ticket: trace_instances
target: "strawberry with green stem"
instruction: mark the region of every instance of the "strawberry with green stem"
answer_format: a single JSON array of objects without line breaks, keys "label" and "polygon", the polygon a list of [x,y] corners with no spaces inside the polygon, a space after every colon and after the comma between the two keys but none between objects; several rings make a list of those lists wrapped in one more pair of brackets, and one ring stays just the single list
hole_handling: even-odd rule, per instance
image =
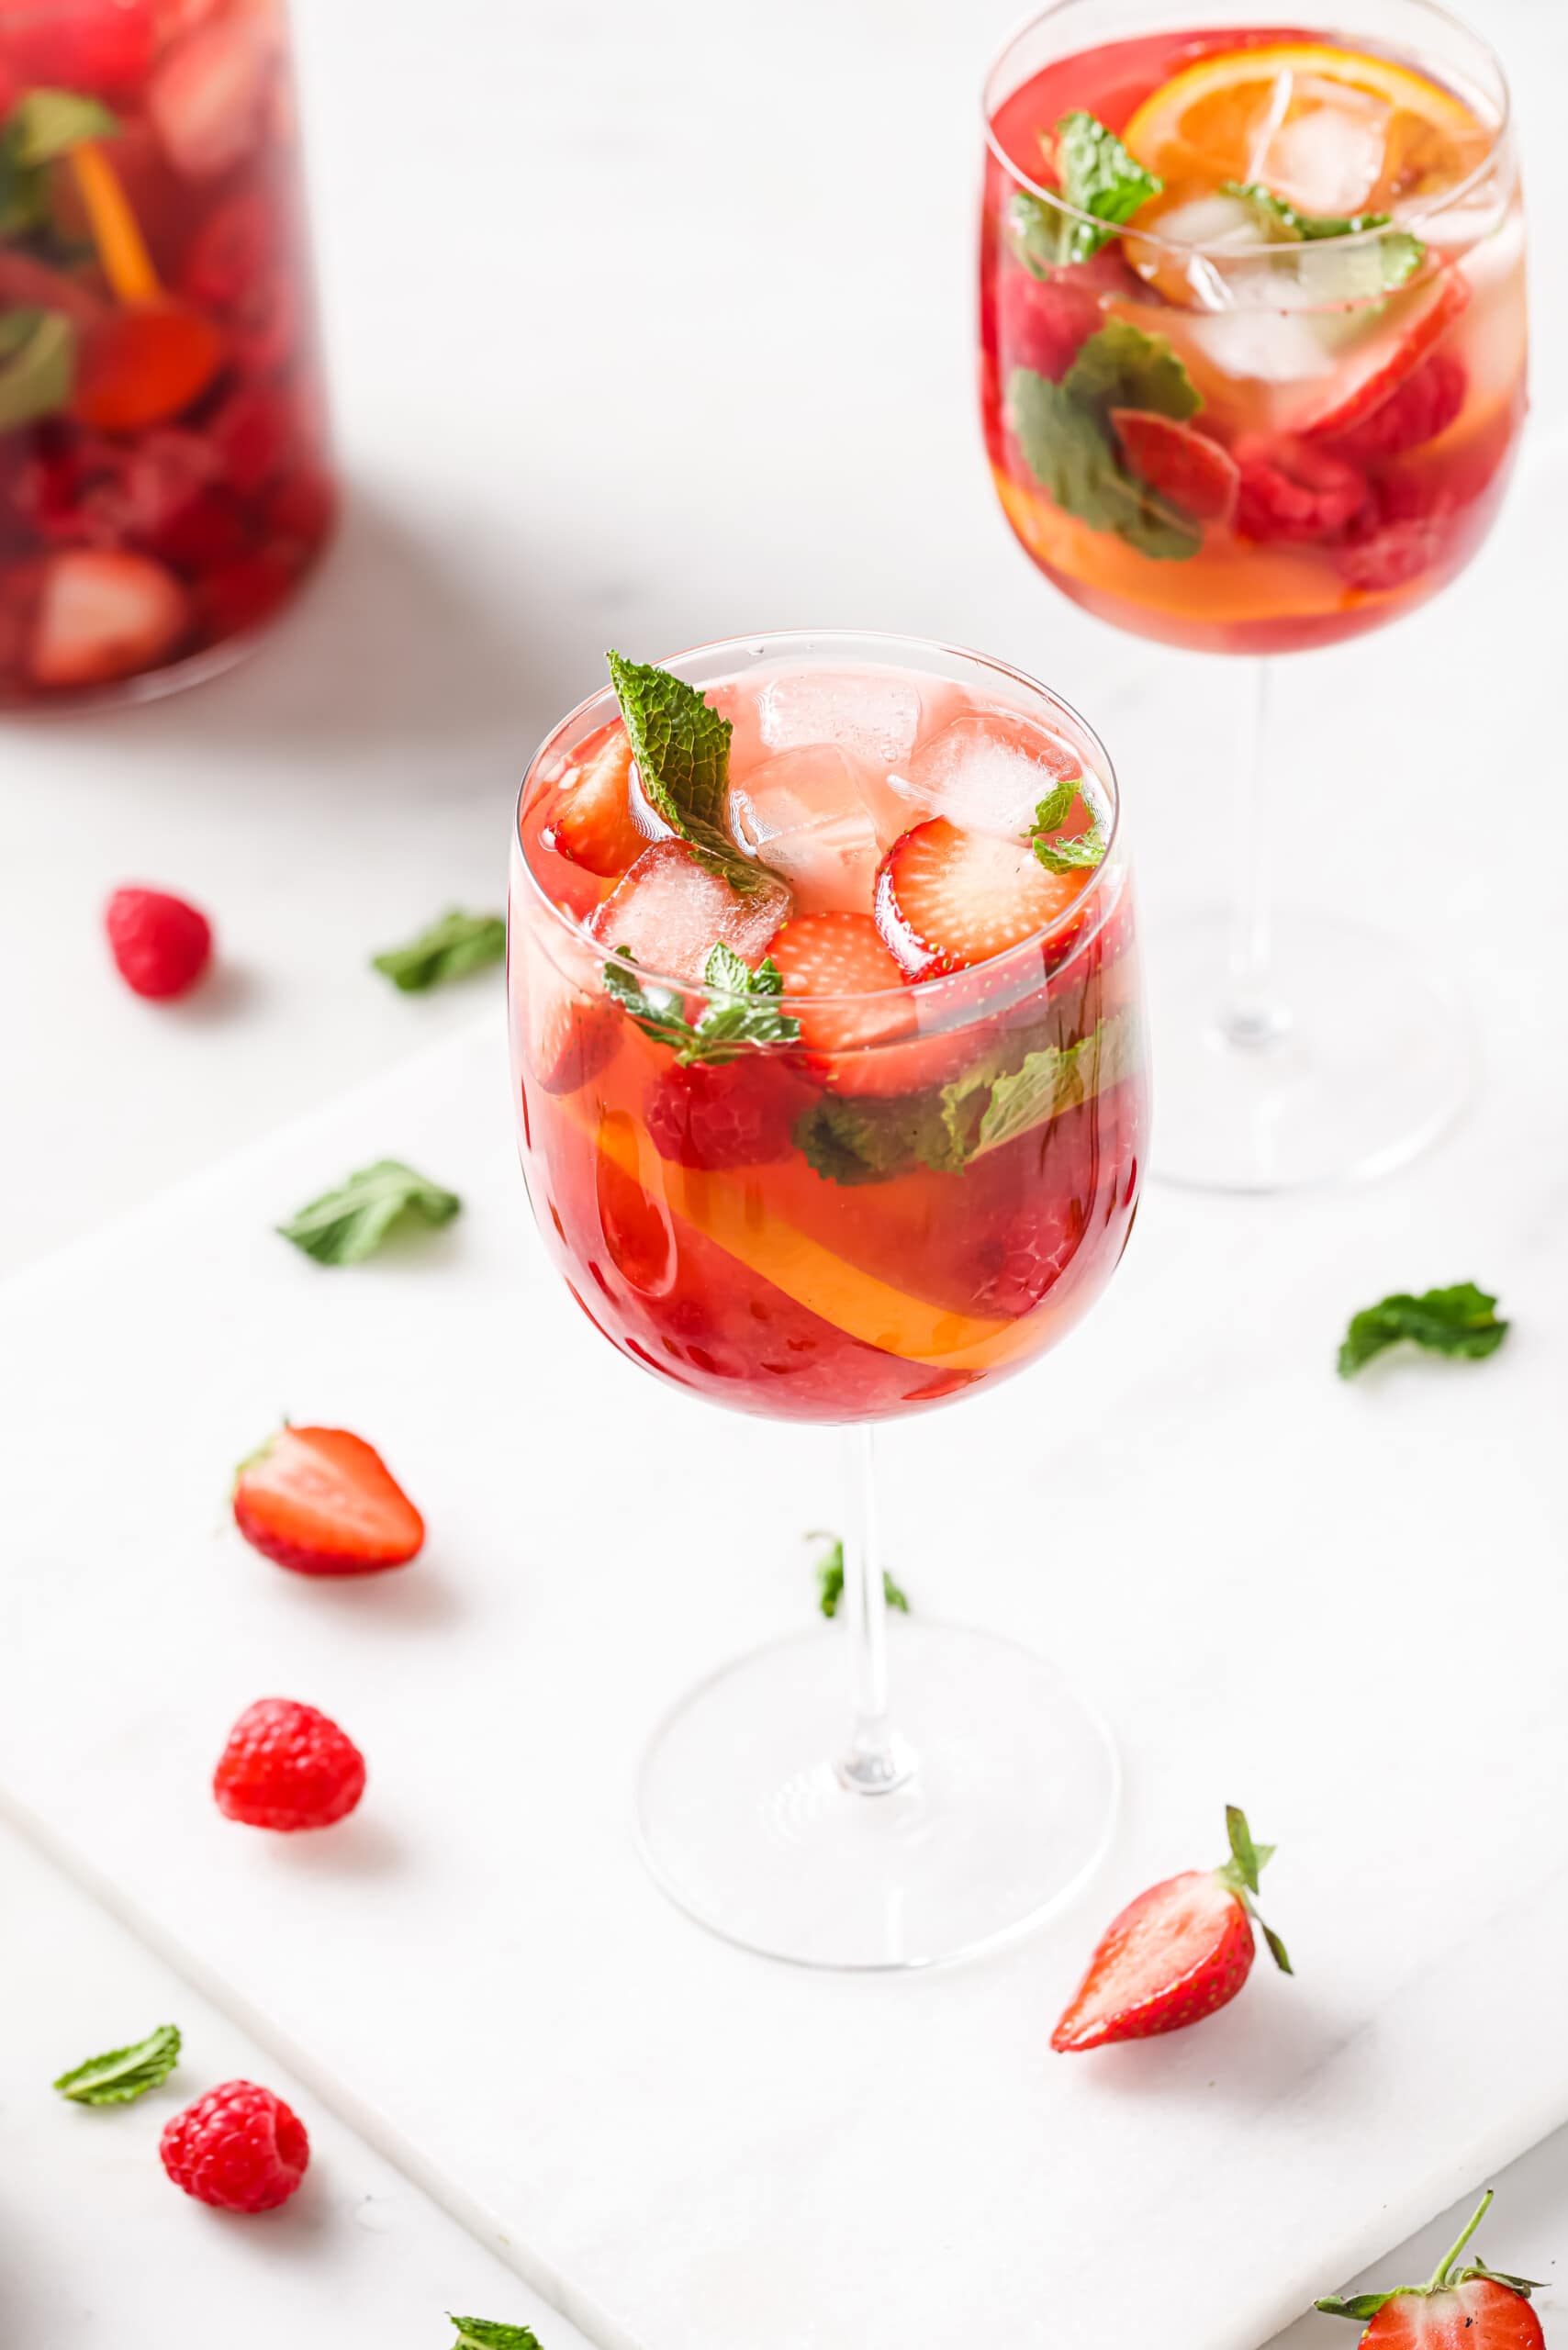
[{"label": "strawberry with green stem", "polygon": [[1544,2331],[1529,2298],[1540,2287],[1529,2280],[1493,2270],[1478,2257],[1460,2266],[1460,2261],[1495,2198],[1488,2188],[1462,2232],[1425,2285],[1352,2296],[1322,2298],[1315,2304],[1320,2311],[1366,2323],[1361,2337],[1361,2350],[1544,2350]]}]

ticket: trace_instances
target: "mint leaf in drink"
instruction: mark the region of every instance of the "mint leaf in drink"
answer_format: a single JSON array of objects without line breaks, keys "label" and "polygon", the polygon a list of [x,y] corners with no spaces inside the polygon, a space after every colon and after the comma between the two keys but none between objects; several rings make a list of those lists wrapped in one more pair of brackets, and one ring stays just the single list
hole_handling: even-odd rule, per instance
[{"label": "mint leaf in drink", "polygon": [[731,726],[694,687],[656,666],[633,664],[611,650],[606,656],[644,797],[667,824],[696,851],[705,866],[744,894],[760,886],[767,869],[742,856],[728,829],[727,806]]},{"label": "mint leaf in drink", "polygon": [[1116,1013],[1069,1046],[1047,1044],[1026,1054],[1017,1067],[994,1077],[977,1122],[964,1128],[964,1103],[957,1102],[950,1114],[965,1163],[1011,1141],[1120,1083],[1136,1067],[1139,1032],[1133,1013]]},{"label": "mint leaf in drink", "polygon": [[1351,216],[1320,216],[1308,214],[1259,183],[1223,182],[1220,192],[1246,204],[1261,236],[1272,242],[1322,243],[1374,231],[1385,232],[1345,257],[1344,298],[1394,290],[1411,276],[1426,259],[1426,245],[1409,231],[1394,229],[1389,213],[1363,213]]},{"label": "mint leaf in drink", "polygon": [[13,310],[0,317],[0,432],[10,431],[58,411],[67,404],[73,386],[78,336],[74,324],[62,313],[29,308]]},{"label": "mint leaf in drink", "polygon": [[1099,230],[1083,222],[1064,223],[1070,232],[1063,259],[1073,263],[1090,258],[1107,241],[1116,227],[1126,223],[1146,201],[1163,191],[1163,179],[1146,171],[1105,125],[1084,110],[1074,110],[1063,116],[1056,125],[1055,162],[1062,195],[1070,205],[1108,224]]},{"label": "mint leaf in drink", "polygon": [[400,1221],[410,1217],[433,1227],[443,1225],[460,1212],[460,1198],[426,1179],[402,1162],[385,1159],[350,1176],[345,1182],[307,1204],[277,1231],[320,1264],[336,1267],[356,1263],[373,1255]]},{"label": "mint leaf in drink", "polygon": [[448,2350],[543,2350],[538,2337],[531,2328],[470,2317],[459,2317],[448,2312],[449,2321],[457,2328],[456,2338]]},{"label": "mint leaf in drink", "polygon": [[129,2102],[162,2084],[174,2070],[181,2050],[181,2034],[175,2026],[161,2026],[141,2041],[90,2059],[60,2076],[51,2085],[58,2093],[72,2101],[94,2107],[104,2107]]},{"label": "mint leaf in drink", "polygon": [[1185,367],[1166,338],[1147,333],[1125,319],[1112,318],[1082,344],[1060,386],[1065,394],[1109,433],[1111,410],[1136,408],[1184,422],[1202,408],[1203,400]]},{"label": "mint leaf in drink", "polygon": [[1086,832],[1063,838],[1060,832],[1081,790],[1080,781],[1070,779],[1061,784],[1038,804],[1029,836],[1037,858],[1048,870],[1060,874],[1079,869],[1093,869],[1103,861],[1107,838],[1096,815]]},{"label": "mint leaf in drink", "polygon": [[454,908],[403,946],[374,956],[371,967],[387,976],[401,991],[422,991],[505,959],[506,924],[504,916],[470,914]]},{"label": "mint leaf in drink", "polygon": [[5,138],[15,162],[26,171],[49,163],[86,140],[118,137],[119,118],[95,99],[63,89],[34,88],[19,98],[6,120]]},{"label": "mint leaf in drink", "polygon": [[1037,279],[1045,280],[1066,261],[1071,230],[1077,227],[1057,206],[1027,190],[1017,190],[1011,198],[1007,209],[1008,240],[1018,261]]},{"label": "mint leaf in drink", "polygon": [[1338,1371],[1342,1378],[1352,1377],[1385,1348],[1404,1341],[1458,1359],[1480,1360],[1500,1348],[1510,1326],[1496,1315],[1497,1299],[1470,1281],[1420,1294],[1394,1293],[1352,1317],[1338,1352]]},{"label": "mint leaf in drink", "polygon": [[1156,560],[1185,560],[1199,553],[1202,532],[1125,467],[1109,432],[1068,387],[1021,367],[1010,376],[1007,393],[1008,415],[1026,463],[1041,487],[1061,509],[1097,529],[1111,531],[1137,551]]},{"label": "mint leaf in drink", "polygon": [[845,1098],[825,1094],[796,1122],[791,1139],[814,1171],[824,1180],[845,1187],[887,1180],[918,1162],[937,1166],[947,1164],[947,1144],[939,1095],[928,1091],[906,1096]]},{"label": "mint leaf in drink", "polygon": [[[715,992],[693,1025],[687,1019],[681,992],[645,983],[618,964],[606,964],[601,976],[607,991],[652,1040],[669,1046],[681,1065],[728,1062],[748,1047],[794,1041],[800,1035],[800,1022],[778,1010],[783,977],[769,956],[754,971],[726,945],[721,941],[713,946],[704,965],[704,985]],[[616,950],[627,964],[633,960],[623,947]]]},{"label": "mint leaf in drink", "polygon": [[[807,1536],[807,1539],[825,1541],[829,1546],[818,1561],[817,1570],[820,1612],[831,1620],[836,1616],[843,1594],[845,1578],[844,1547],[841,1539],[823,1533]],[[906,1614],[911,1611],[908,1597],[885,1569],[883,1582],[885,1602],[889,1607]]]}]

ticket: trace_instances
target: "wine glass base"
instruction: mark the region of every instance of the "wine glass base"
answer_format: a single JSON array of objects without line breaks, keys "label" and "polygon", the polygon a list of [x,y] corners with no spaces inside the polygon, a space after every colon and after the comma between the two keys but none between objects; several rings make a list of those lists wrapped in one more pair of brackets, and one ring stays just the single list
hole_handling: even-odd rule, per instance
[{"label": "wine glass base", "polygon": [[1042,1920],[1081,1888],[1106,1851],[1119,1803],[1121,1769],[1107,1725],[1049,1663],[1007,1640],[969,1628],[896,1620],[889,1627],[890,1673],[898,1733],[914,1759],[911,1774],[888,1793],[852,1792],[834,1767],[847,1742],[847,1627],[829,1626],[756,1651],[720,1671],[680,1702],[657,1730],[643,1760],[637,1792],[638,1841],[649,1869],[668,1897],[710,1930],[749,1950],[802,1965],[859,1971],[924,1967],[975,1953]]},{"label": "wine glass base", "polygon": [[1270,986],[1283,1016],[1252,1041],[1239,1041],[1223,1029],[1219,1012],[1227,991],[1228,923],[1218,913],[1156,933],[1150,946],[1152,1051],[1159,1091],[1150,1172],[1170,1182],[1215,1191],[1272,1192],[1378,1176],[1416,1157],[1453,1124],[1473,1088],[1473,1055],[1470,1031],[1455,1000],[1443,986],[1411,964],[1396,943],[1360,925],[1285,911],[1273,926]]}]

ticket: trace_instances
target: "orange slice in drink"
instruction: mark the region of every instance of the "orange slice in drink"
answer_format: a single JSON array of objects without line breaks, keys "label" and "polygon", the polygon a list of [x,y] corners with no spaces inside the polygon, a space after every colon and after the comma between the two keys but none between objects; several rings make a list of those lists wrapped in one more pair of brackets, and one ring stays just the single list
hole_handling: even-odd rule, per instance
[{"label": "orange slice in drink", "polygon": [[1166,181],[1166,196],[1139,213],[1138,227],[1156,228],[1159,216],[1229,181],[1260,184],[1307,213],[1343,217],[1438,196],[1467,175],[1485,156],[1494,135],[1460,96],[1412,69],[1387,58],[1318,43],[1272,44],[1210,53],[1172,77],[1138,107],[1122,135],[1137,160]]}]

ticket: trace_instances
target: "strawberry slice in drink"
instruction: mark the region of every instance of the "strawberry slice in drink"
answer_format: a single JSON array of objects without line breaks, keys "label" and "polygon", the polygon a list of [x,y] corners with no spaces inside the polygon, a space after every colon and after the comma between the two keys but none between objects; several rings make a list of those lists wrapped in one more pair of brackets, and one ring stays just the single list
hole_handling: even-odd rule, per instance
[{"label": "strawberry slice in drink", "polygon": [[590,921],[590,935],[607,951],[622,951],[645,972],[693,986],[700,985],[712,947],[722,942],[753,968],[759,963],[790,911],[789,889],[759,867],[754,887],[742,891],[700,862],[686,841],[671,839],[647,845]]},{"label": "strawberry slice in drink", "polygon": [[1369,337],[1360,348],[1348,352],[1335,371],[1324,400],[1292,420],[1296,431],[1326,439],[1342,438],[1372,416],[1418,368],[1470,304],[1471,287],[1458,269],[1450,267],[1430,281],[1392,298],[1388,307],[1393,322]]},{"label": "strawberry slice in drink", "polygon": [[1219,526],[1227,525],[1235,514],[1240,485],[1240,471],[1228,451],[1210,436],[1191,426],[1148,411],[1118,408],[1111,410],[1111,422],[1123,451],[1137,474],[1165,499],[1196,520]]},{"label": "strawberry slice in drink", "polygon": [[913,1035],[917,1014],[905,973],[890,952],[872,918],[861,912],[832,912],[795,917],[776,937],[769,951],[782,977],[784,995],[800,1024],[801,1040],[811,1072],[833,1091],[859,1096],[899,1096],[943,1082],[980,1049],[973,1025],[959,1035]]},{"label": "strawberry slice in drink", "polygon": [[544,845],[593,873],[605,877],[623,875],[649,844],[632,816],[629,795],[633,751],[623,725],[616,725],[590,750],[565,788],[558,811],[543,835]]},{"label": "strawberry slice in drink", "polygon": [[157,665],[174,651],[189,625],[190,607],[183,588],[164,566],[149,556],[124,550],[78,548],[50,556],[43,566],[28,664],[34,684],[51,688],[82,688],[119,679]]},{"label": "strawberry slice in drink", "polygon": [[875,920],[885,944],[906,974],[918,980],[964,970],[1004,953],[1062,919],[1081,893],[1088,877],[1081,871],[1054,874],[1040,862],[1028,844],[975,832],[963,832],[944,817],[917,825],[892,845],[878,874]]}]

